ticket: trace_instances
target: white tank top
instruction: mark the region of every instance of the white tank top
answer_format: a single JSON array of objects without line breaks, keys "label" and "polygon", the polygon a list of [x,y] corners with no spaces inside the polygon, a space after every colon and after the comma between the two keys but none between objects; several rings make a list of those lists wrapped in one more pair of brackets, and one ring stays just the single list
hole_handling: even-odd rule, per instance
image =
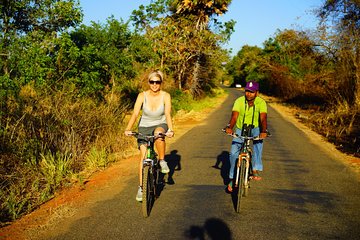
[{"label": "white tank top", "polygon": [[164,97],[165,93],[163,92],[160,93],[162,97],[161,100],[162,103],[159,106],[155,111],[153,111],[148,107],[147,102],[147,96],[145,91],[144,94],[144,100],[142,108],[142,115],[139,123],[139,127],[150,127],[159,125],[165,123],[166,125],[165,108]]}]

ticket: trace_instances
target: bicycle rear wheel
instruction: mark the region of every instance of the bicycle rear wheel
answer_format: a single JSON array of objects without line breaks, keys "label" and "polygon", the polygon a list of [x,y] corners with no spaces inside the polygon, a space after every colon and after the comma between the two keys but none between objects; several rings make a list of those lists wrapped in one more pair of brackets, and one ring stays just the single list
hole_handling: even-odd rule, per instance
[{"label": "bicycle rear wheel", "polygon": [[244,194],[245,190],[245,178],[246,164],[246,160],[242,160],[238,159],[241,161],[240,167],[240,171],[238,185],[237,199],[236,212],[238,213],[240,212],[241,200]]},{"label": "bicycle rear wheel", "polygon": [[142,208],[142,212],[144,217],[148,217],[150,214],[150,212],[154,202],[154,181],[150,166],[144,166],[143,171],[143,191]]}]

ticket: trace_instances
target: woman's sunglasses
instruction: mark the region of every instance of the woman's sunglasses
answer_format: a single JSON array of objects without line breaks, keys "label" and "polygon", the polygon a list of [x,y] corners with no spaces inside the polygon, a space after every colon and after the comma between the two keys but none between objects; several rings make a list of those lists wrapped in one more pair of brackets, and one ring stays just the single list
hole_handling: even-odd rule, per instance
[{"label": "woman's sunglasses", "polygon": [[160,86],[161,82],[162,81],[159,81],[149,80],[149,83],[152,84],[159,84]]}]

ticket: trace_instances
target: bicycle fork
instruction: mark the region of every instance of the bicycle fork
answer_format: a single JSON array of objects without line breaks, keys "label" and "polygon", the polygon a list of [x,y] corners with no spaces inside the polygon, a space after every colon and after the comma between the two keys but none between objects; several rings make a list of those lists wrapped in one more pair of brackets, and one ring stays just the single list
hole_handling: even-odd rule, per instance
[{"label": "bicycle fork", "polygon": [[147,159],[149,158],[143,160],[143,166],[148,165],[150,165],[152,168],[154,165],[154,160],[152,159]]},{"label": "bicycle fork", "polygon": [[241,162],[244,161],[246,162],[245,175],[244,184],[245,188],[248,188],[249,186],[248,179],[249,175],[250,159],[250,154],[248,153],[241,153],[239,156],[239,160],[237,166],[236,178],[235,183],[235,187],[238,187],[238,185],[240,170]]},{"label": "bicycle fork", "polygon": [[[145,166],[149,166],[150,168],[151,175],[149,175],[151,182],[153,182],[155,185],[160,183],[158,181],[159,179],[159,178],[158,174],[154,173],[156,171],[158,162],[157,163],[157,159],[153,159],[147,158],[143,160],[143,169]],[[155,193],[155,188],[154,191],[153,189],[154,193]]]}]

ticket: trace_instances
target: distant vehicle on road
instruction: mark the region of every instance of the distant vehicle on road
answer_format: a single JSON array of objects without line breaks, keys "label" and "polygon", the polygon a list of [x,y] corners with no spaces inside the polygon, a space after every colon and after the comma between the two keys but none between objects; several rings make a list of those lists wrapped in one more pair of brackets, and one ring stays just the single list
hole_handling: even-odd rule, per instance
[{"label": "distant vehicle on road", "polygon": [[241,88],[243,86],[240,84],[235,84],[236,89],[237,88]]}]

